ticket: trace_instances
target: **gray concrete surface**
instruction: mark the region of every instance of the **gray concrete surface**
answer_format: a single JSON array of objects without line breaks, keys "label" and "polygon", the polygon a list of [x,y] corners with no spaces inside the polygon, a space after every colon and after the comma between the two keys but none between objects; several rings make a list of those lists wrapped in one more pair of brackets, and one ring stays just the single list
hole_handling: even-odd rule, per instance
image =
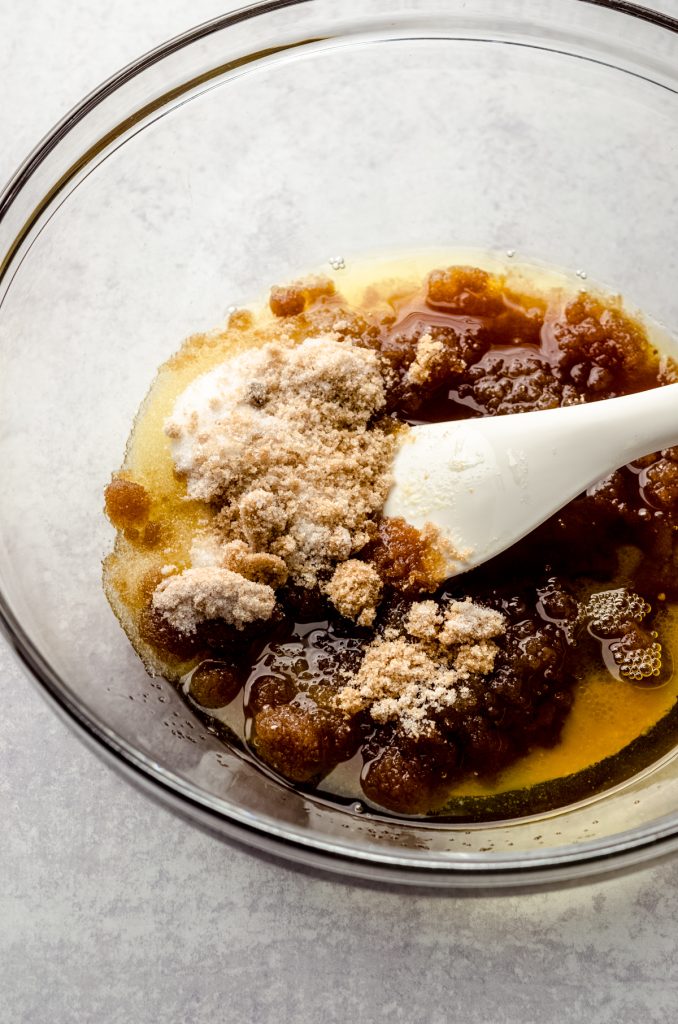
[{"label": "gray concrete surface", "polygon": [[[519,896],[462,898],[372,889],[315,878],[225,846],[162,811],[116,778],[71,736],[30,687],[4,643],[0,647],[0,1022],[16,1024],[152,1024],[206,1024],[213,1021],[304,1024],[358,1022],[521,1024],[560,1022],[670,1022],[678,1016],[678,860],[628,877],[561,892]],[[33,0],[24,6],[0,0],[0,63],[3,85],[0,107],[0,179],[5,179],[39,136],[80,96],[139,52],[228,6],[215,0],[120,1],[106,7],[91,0]],[[678,14],[677,0],[663,6]]]}]

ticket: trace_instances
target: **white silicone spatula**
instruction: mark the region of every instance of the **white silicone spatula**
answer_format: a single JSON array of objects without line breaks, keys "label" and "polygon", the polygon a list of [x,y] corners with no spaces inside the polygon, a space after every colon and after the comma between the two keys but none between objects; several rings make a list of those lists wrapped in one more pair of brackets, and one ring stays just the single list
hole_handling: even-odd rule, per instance
[{"label": "white silicone spatula", "polygon": [[401,517],[420,529],[426,522],[435,524],[456,554],[449,556],[449,575],[464,572],[484,562],[516,542],[585,489],[615,469],[646,454],[678,444],[678,383],[629,396],[545,411],[414,426],[404,434],[393,464],[394,482],[385,506],[385,515]]}]

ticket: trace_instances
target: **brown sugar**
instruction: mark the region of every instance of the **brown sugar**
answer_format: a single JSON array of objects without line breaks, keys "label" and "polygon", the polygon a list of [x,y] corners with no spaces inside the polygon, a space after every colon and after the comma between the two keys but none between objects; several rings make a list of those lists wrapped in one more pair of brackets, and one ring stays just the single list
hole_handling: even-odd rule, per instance
[{"label": "brown sugar", "polygon": [[220,510],[217,519],[224,541],[243,540],[255,552],[265,552],[282,560],[295,583],[311,588],[319,576],[364,547],[374,533],[374,518],[383,506],[390,484],[390,466],[394,449],[393,432],[374,418],[384,404],[384,390],[377,354],[326,334],[297,344],[270,343],[216,370],[209,381],[200,380],[182,396],[165,429],[174,444],[176,468],[186,476],[188,497],[212,503]]},{"label": "brown sugar", "polygon": [[267,706],[256,716],[255,747],[263,758],[288,778],[296,782],[309,782],[355,752],[357,739],[349,719],[341,712],[315,708],[311,710],[291,703],[275,707]]},{"label": "brown sugar", "polygon": [[502,311],[503,305],[500,282],[487,272],[479,268],[463,266],[454,266],[446,269],[433,271],[429,276],[427,290],[427,302],[433,306],[445,308],[448,312],[482,317],[491,316]]},{"label": "brown sugar", "polygon": [[246,579],[254,582],[264,584],[276,589],[284,585],[288,577],[288,571],[284,561],[279,556],[261,552],[252,551],[245,542],[236,540],[223,545],[223,566],[241,575]]},{"label": "brown sugar", "polygon": [[457,650],[455,657],[455,667],[459,672],[480,675],[488,675],[494,670],[497,652],[497,645],[488,640],[481,640],[475,643],[461,645]]},{"label": "brown sugar", "polygon": [[271,311],[275,316],[283,318],[299,315],[312,303],[323,297],[329,297],[335,294],[335,284],[330,278],[319,277],[309,277],[288,286],[276,286],[271,289],[269,304]]},{"label": "brown sugar", "polygon": [[351,715],[367,709],[373,721],[380,723],[395,721],[400,732],[411,737],[426,735],[433,726],[431,715],[455,706],[461,700],[467,708],[473,697],[468,682],[475,676],[489,675],[494,668],[497,646],[491,640],[506,631],[506,620],[502,614],[467,600],[440,607],[433,601],[424,601],[411,606],[400,628],[391,626],[368,645],[362,664],[353,678],[337,695],[336,705]]},{"label": "brown sugar", "polygon": [[105,508],[109,519],[114,526],[120,529],[127,529],[142,526],[147,520],[151,505],[151,499],[146,489],[138,483],[115,474],[105,489]]},{"label": "brown sugar", "polygon": [[248,331],[253,327],[254,321],[254,317],[250,310],[244,309],[235,309],[229,314],[228,325],[229,330]]},{"label": "brown sugar", "polygon": [[502,613],[474,602],[469,598],[463,601],[451,601],[442,606],[431,600],[418,602],[412,605],[404,621],[407,632],[418,639],[437,642],[443,646],[448,647],[489,640],[503,633],[505,626],[505,619]]},{"label": "brown sugar", "polygon": [[351,683],[341,690],[337,698],[337,707],[351,715],[368,708],[373,721],[384,722],[397,719],[402,731],[415,736],[425,728],[430,712],[454,705],[459,695],[457,687],[459,674],[450,666],[431,657],[422,645],[409,643],[403,637],[393,640],[376,639],[368,648],[361,666]]},{"label": "brown sugar", "polygon": [[447,647],[489,640],[499,635],[504,631],[505,623],[504,617],[500,612],[473,602],[469,597],[462,601],[451,601],[445,606],[440,630],[437,635],[437,639],[440,644]]},{"label": "brown sugar", "polygon": [[547,317],[544,331],[547,343],[561,379],[569,380],[588,397],[595,398],[627,393],[642,389],[648,376],[655,374],[656,354],[647,346],[641,327],[617,308],[583,291],[566,305],[561,315]]},{"label": "brown sugar", "polygon": [[354,620],[361,626],[371,626],[375,619],[378,605],[381,598],[383,588],[381,579],[373,567],[367,563],[354,559],[349,559],[338,566],[325,589],[328,596],[341,615]]},{"label": "brown sugar", "polygon": [[242,670],[234,663],[221,660],[206,660],[201,663],[191,675],[189,690],[190,695],[195,702],[207,709],[214,709],[222,707],[230,703],[240,692],[242,685]]},{"label": "brown sugar", "polygon": [[431,599],[414,603],[410,608],[405,619],[405,628],[410,635],[419,639],[430,641],[434,640],[439,631],[442,624],[442,614],[439,604]]},{"label": "brown sugar", "polygon": [[435,338],[428,332],[419,337],[417,342],[415,358],[408,368],[407,375],[410,381],[415,384],[424,384],[431,380],[436,379],[441,370],[450,368],[452,373],[464,369],[464,361],[460,358],[452,370],[449,366],[446,347],[439,338]]},{"label": "brown sugar", "polygon": [[302,290],[293,286],[287,287],[274,287],[271,291],[269,303],[272,313],[279,317],[284,317],[297,315],[304,311],[306,303],[305,295]]},{"label": "brown sugar", "polygon": [[663,458],[648,468],[644,490],[645,496],[650,504],[663,511],[672,511],[678,508],[678,464],[674,461]]},{"label": "brown sugar", "polygon": [[198,624],[206,620],[220,619],[240,630],[248,623],[269,619],[272,615],[276,604],[275,593],[270,586],[246,580],[243,576],[224,568],[206,567],[188,569],[180,574],[170,576],[157,586],[152,599],[152,607],[180,632],[190,634],[195,633]]},{"label": "brown sugar", "polygon": [[445,575],[443,558],[438,537],[433,527],[425,526],[422,530],[418,530],[403,519],[394,517],[385,517],[379,523],[377,536],[365,551],[365,557],[371,561],[383,582],[406,594],[414,594],[433,591]]}]

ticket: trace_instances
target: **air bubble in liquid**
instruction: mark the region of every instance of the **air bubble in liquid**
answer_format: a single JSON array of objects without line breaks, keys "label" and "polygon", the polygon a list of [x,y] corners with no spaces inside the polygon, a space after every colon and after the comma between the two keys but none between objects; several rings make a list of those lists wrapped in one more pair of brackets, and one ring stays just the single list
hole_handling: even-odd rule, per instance
[{"label": "air bubble in liquid", "polygon": [[614,631],[630,620],[641,622],[650,611],[650,605],[639,595],[624,588],[620,588],[591,594],[586,602],[583,614],[589,621],[589,627],[592,632],[604,636],[614,635]]}]

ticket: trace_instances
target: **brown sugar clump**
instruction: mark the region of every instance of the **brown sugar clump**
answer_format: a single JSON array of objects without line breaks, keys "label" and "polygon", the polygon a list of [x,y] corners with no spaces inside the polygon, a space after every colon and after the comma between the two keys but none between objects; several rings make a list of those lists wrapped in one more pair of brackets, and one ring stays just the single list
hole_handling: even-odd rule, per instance
[{"label": "brown sugar clump", "polygon": [[506,624],[505,615],[494,609],[488,608],[467,598],[463,601],[451,600],[444,604],[439,604],[432,600],[420,601],[411,605],[404,619],[404,629],[411,636],[428,641],[435,641],[444,647],[449,647],[493,639],[504,632]]},{"label": "brown sugar clump", "polygon": [[416,345],[415,356],[407,371],[407,380],[416,385],[427,385],[436,384],[450,376],[461,372],[466,366],[465,361],[459,353],[444,344],[440,337],[435,337],[430,331],[419,337]]},{"label": "brown sugar clump", "polygon": [[365,550],[365,557],[371,562],[382,581],[405,594],[413,594],[435,590],[445,574],[440,550],[435,533],[425,529],[420,531],[400,518],[388,517],[380,520],[377,538]]},{"label": "brown sugar clump", "polygon": [[389,367],[401,373],[410,370],[416,362],[420,367],[407,376],[411,384],[417,376],[417,383],[438,386],[446,379],[461,373],[485,352],[490,343],[484,337],[478,322],[466,318],[446,324],[430,323],[426,318],[415,313],[413,318],[396,324],[385,334],[380,345],[381,351]]},{"label": "brown sugar clump", "polygon": [[141,612],[138,621],[138,629],[140,638],[154,649],[166,656],[168,654],[181,660],[187,660],[195,656],[203,648],[203,639],[195,632],[190,634],[180,630],[173,625],[159,612],[150,605],[145,605]]},{"label": "brown sugar clump", "polygon": [[286,583],[289,574],[284,560],[278,556],[265,553],[252,551],[245,542],[236,540],[223,545],[223,566],[241,575],[246,579],[256,583],[261,583],[276,589],[282,586]]},{"label": "brown sugar clump", "polygon": [[458,397],[486,415],[500,415],[549,409],[564,405],[575,404],[581,400],[574,387],[558,380],[546,359],[538,352],[517,348],[508,355],[489,352],[475,365],[471,367],[465,379],[458,387]]},{"label": "brown sugar clump", "polygon": [[256,678],[249,689],[246,706],[248,713],[253,716],[267,707],[277,707],[291,702],[296,695],[297,690],[292,679],[288,676],[274,675],[264,675]]},{"label": "brown sugar clump", "polygon": [[[627,520],[634,515],[633,504],[633,492],[635,488],[637,495],[637,480],[631,481],[628,473],[621,471],[615,471],[588,489],[587,495],[591,505],[605,517],[618,516]],[[649,465],[655,459],[654,455],[650,460]]]},{"label": "brown sugar clump", "polygon": [[316,305],[306,311],[305,318],[310,330],[315,334],[333,333],[339,339],[343,341],[351,341],[360,346],[377,349],[380,347],[380,324],[378,320],[338,302]]},{"label": "brown sugar clump", "polygon": [[368,708],[374,721],[383,722],[398,720],[404,732],[417,735],[424,727],[430,709],[439,710],[454,704],[458,696],[456,686],[458,675],[442,661],[435,661],[421,645],[409,643],[403,638],[392,640],[375,640],[368,648],[360,668],[351,683],[339,692],[337,706],[351,715]]},{"label": "brown sugar clump", "polygon": [[401,417],[409,418],[418,412],[441,387],[449,388],[463,378],[468,366],[481,356],[489,344],[482,336],[479,323],[468,318],[446,325],[431,323],[416,314],[389,329],[381,341],[380,348],[384,364],[387,409]]},{"label": "brown sugar clump", "polygon": [[481,640],[477,643],[461,645],[458,649],[455,658],[455,668],[461,673],[466,673],[474,675],[489,675],[494,669],[498,649],[495,643],[487,640]]},{"label": "brown sugar clump", "polygon": [[285,704],[277,707],[266,707],[254,717],[254,746],[262,759],[290,780],[296,782],[308,782],[331,770],[337,764],[351,756],[357,747],[357,738],[348,718],[337,711],[328,711],[317,707],[305,708],[295,704]]},{"label": "brown sugar clump", "polygon": [[444,308],[447,312],[472,316],[487,317],[497,315],[503,308],[501,281],[480,268],[456,266],[441,270],[435,270],[429,275],[427,289],[427,301],[431,306]]},{"label": "brown sugar clump", "polygon": [[188,634],[195,633],[198,624],[206,620],[220,619],[240,630],[248,623],[271,619],[276,603],[275,594],[271,587],[250,581],[226,568],[205,567],[189,569],[180,574],[171,576],[158,585],[152,597],[153,610],[163,616],[169,624],[182,633]]},{"label": "brown sugar clump", "polygon": [[572,381],[580,391],[591,397],[609,397],[616,394],[629,393],[644,387],[656,386],[659,367],[657,355],[648,345],[642,328],[621,310],[609,306],[601,299],[587,293],[581,293],[567,304],[561,314],[548,319],[548,330],[555,345],[553,355],[562,379]]},{"label": "brown sugar clump", "polygon": [[263,488],[254,488],[246,492],[241,498],[238,504],[238,513],[240,529],[248,544],[256,551],[264,550],[285,532],[288,521],[287,513],[284,507],[277,503],[275,494],[271,491]]},{"label": "brown sugar clump", "polygon": [[302,289],[294,286],[289,286],[285,287],[273,287],[271,291],[269,302],[270,308],[274,315],[281,317],[294,316],[300,314],[304,310],[306,303],[305,295]]},{"label": "brown sugar clump", "polygon": [[231,330],[245,331],[251,329],[254,324],[254,317],[250,310],[244,309],[235,309],[230,314],[228,320],[228,328]]},{"label": "brown sugar clump", "polygon": [[442,611],[438,603],[432,600],[415,602],[410,608],[404,620],[405,628],[408,634],[419,639],[431,641],[437,636],[443,621]]},{"label": "brown sugar clump", "polygon": [[372,719],[377,723],[396,722],[400,733],[412,737],[427,735],[433,727],[432,715],[453,707],[460,701],[467,705],[472,696],[468,684],[471,677],[489,674],[493,671],[498,648],[491,640],[506,631],[506,620],[501,613],[474,603],[469,599],[463,602],[451,602],[445,607],[428,600],[412,605],[404,616],[401,627],[390,626],[367,647],[363,661],[354,677],[337,695],[336,704],[343,711],[353,715],[367,709]]},{"label": "brown sugar clump", "polygon": [[195,670],[190,678],[189,691],[190,695],[198,704],[207,709],[219,708],[227,705],[235,698],[242,688],[243,678],[242,670],[233,662],[208,660],[201,663]]},{"label": "brown sugar clump", "polygon": [[289,317],[301,314],[307,307],[321,298],[333,296],[335,292],[335,287],[332,279],[321,277],[311,277],[287,286],[274,286],[271,290],[269,302],[270,308],[273,314],[278,317]]},{"label": "brown sugar clump", "polygon": [[372,626],[382,592],[382,581],[373,567],[366,563],[355,559],[349,559],[338,566],[325,589],[330,599],[340,614],[347,618],[355,620],[360,626]]},{"label": "brown sugar clump", "polygon": [[362,787],[367,797],[376,803],[402,814],[426,813],[444,794],[451,781],[458,773],[460,758],[458,749],[454,741],[442,737],[436,730],[430,735],[418,740],[408,740],[390,743],[378,756],[367,765],[362,780]]},{"label": "brown sugar clump", "polygon": [[437,635],[438,642],[447,647],[489,640],[502,634],[505,629],[505,619],[502,613],[473,602],[469,597],[464,601],[451,601],[444,607],[441,627]]},{"label": "brown sugar clump", "polygon": [[678,511],[678,463],[664,458],[649,467],[646,472],[646,482],[644,488],[644,495],[649,504],[664,511]]},{"label": "brown sugar clump", "polygon": [[396,745],[387,748],[373,761],[369,764],[361,780],[363,790],[368,799],[379,805],[385,806],[396,813],[409,814],[425,813],[430,808],[435,785],[435,777],[432,767],[415,756],[408,756]]},{"label": "brown sugar clump", "polygon": [[148,517],[152,499],[143,485],[115,474],[105,489],[105,505],[106,513],[113,526],[119,529],[128,529],[143,526]]}]

